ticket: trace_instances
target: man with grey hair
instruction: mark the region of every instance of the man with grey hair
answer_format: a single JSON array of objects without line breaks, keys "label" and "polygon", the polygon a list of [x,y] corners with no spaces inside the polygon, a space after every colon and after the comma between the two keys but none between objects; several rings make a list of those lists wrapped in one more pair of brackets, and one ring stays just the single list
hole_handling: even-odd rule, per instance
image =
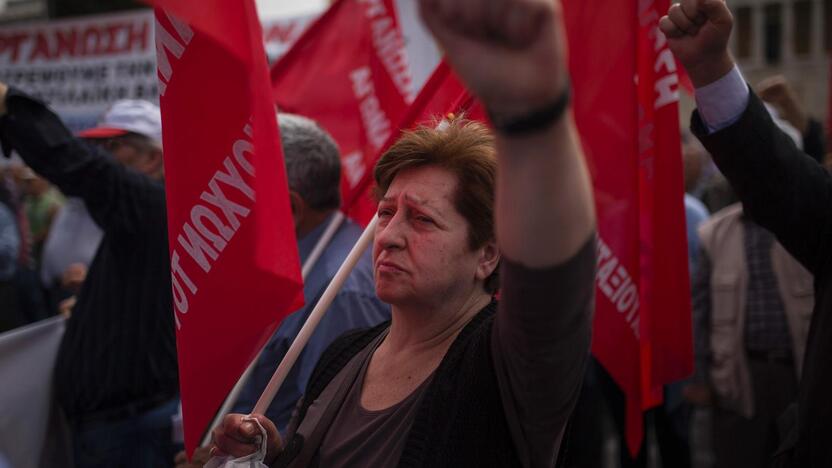
[{"label": "man with grey hair", "polygon": [[290,200],[295,223],[297,239],[300,239],[330,218],[341,207],[340,186],[341,168],[339,151],[331,136],[310,119],[298,115],[281,113],[278,120],[290,193]]},{"label": "man with grey hair", "polygon": [[[304,263],[339,209],[341,201],[339,188],[341,172],[339,151],[333,139],[312,120],[296,115],[281,113],[278,118],[300,257]],[[389,307],[376,298],[370,255],[368,251],[361,259],[347,280],[307,345],[266,413],[281,431],[285,429],[297,400],[301,397],[315,365],[323,352],[336,338],[348,330],[372,326],[389,319]],[[232,412],[249,413],[314,306],[361,234],[360,227],[345,219],[304,281],[305,306],[284,319],[279,328],[270,340]]]}]

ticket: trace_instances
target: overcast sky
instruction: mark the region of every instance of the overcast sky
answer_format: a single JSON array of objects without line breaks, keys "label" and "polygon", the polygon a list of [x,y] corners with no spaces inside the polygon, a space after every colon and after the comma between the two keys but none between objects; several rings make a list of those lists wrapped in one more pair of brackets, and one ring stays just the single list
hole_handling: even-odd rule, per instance
[{"label": "overcast sky", "polygon": [[259,13],[262,18],[273,18],[287,16],[294,16],[322,11],[329,4],[328,0],[256,0]]}]

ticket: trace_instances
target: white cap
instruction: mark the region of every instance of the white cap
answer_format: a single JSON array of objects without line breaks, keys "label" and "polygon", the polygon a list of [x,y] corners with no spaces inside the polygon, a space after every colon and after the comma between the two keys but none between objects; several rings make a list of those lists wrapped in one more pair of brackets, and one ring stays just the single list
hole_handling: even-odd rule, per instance
[{"label": "white cap", "polygon": [[150,102],[142,100],[119,100],[114,103],[104,114],[96,127],[79,132],[78,136],[85,138],[109,138],[122,135],[129,132],[143,135],[162,145],[162,132],[161,113],[159,107]]}]

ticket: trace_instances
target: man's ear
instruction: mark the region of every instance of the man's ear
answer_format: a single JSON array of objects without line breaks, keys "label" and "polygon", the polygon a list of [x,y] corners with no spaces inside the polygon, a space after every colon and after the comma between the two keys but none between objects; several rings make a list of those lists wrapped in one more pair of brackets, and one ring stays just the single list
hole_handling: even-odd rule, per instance
[{"label": "man's ear", "polygon": [[296,192],[292,190],[289,190],[289,197],[290,205],[293,216],[296,230],[301,223],[305,216],[307,207],[305,202],[301,196]]},{"label": "man's ear", "polygon": [[479,261],[476,272],[476,278],[479,280],[485,281],[496,269],[500,259],[500,253],[495,239],[488,242],[479,249],[480,253]]},{"label": "man's ear", "polygon": [[149,156],[147,160],[147,165],[149,169],[146,173],[151,174],[163,173],[164,167],[163,151],[159,149],[154,148],[149,151]]}]

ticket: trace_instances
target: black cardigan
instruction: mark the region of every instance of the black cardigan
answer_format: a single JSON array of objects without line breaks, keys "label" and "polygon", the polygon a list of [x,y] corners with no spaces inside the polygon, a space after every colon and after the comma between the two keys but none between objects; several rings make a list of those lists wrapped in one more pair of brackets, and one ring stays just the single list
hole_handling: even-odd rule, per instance
[{"label": "black cardigan", "polygon": [[[496,302],[492,302],[467,324],[457,337],[437,370],[434,378],[427,388],[406,441],[398,467],[482,467],[493,466],[506,467],[521,466],[507,423],[492,362],[491,333],[496,310]],[[302,421],[308,408],[341,369],[388,326],[389,321],[372,329],[352,332],[337,339],[323,355],[311,377],[297,416]],[[273,466],[288,466],[301,450],[304,441],[301,435],[295,434]]]}]

